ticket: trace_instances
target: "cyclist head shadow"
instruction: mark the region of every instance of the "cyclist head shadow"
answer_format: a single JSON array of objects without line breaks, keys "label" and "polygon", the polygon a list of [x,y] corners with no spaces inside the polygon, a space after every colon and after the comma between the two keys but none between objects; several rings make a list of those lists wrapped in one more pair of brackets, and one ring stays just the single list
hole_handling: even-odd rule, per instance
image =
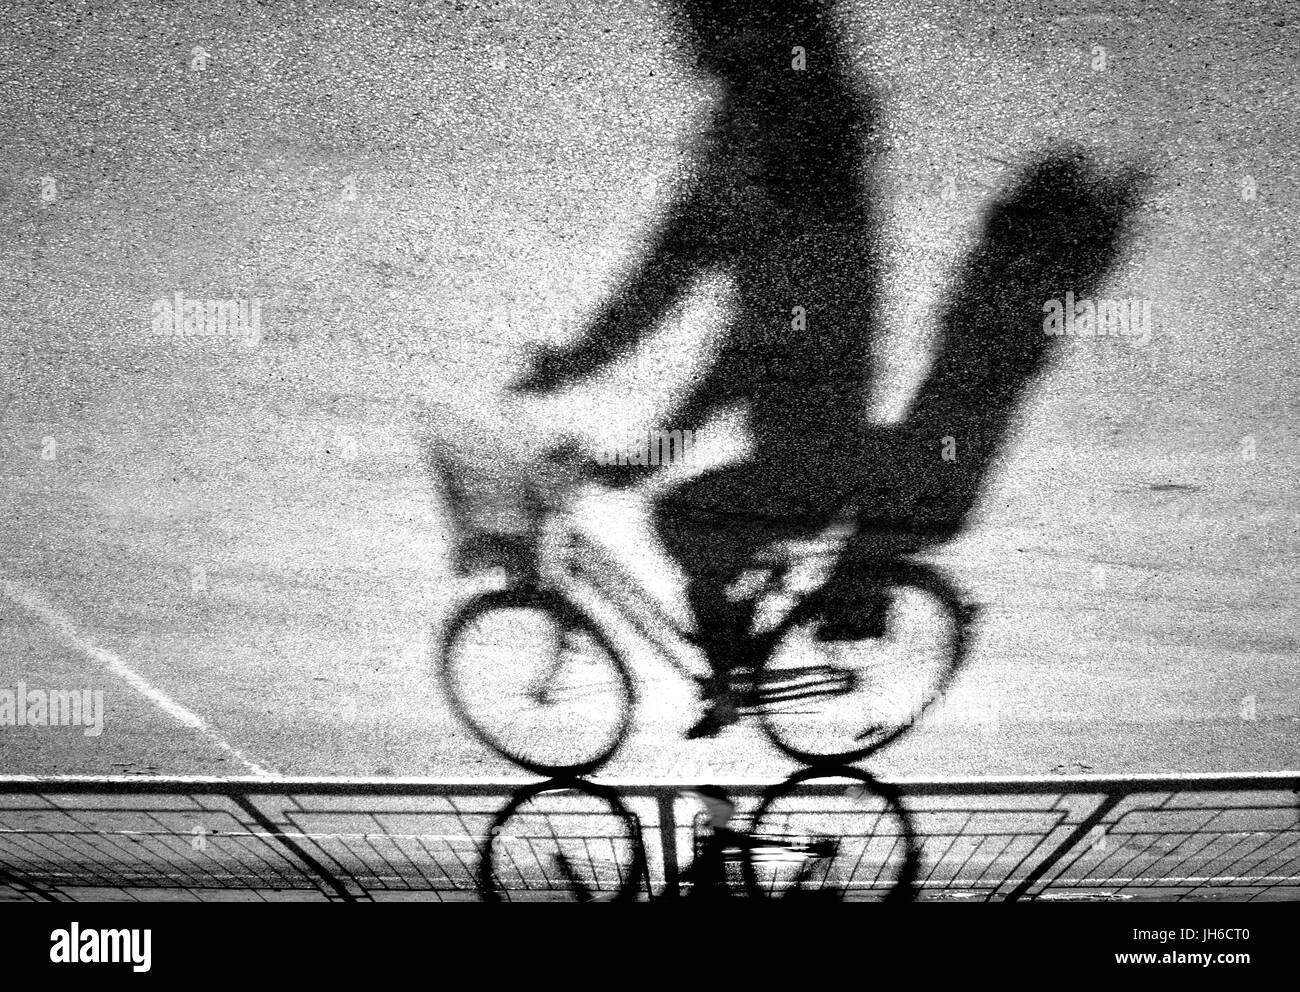
[{"label": "cyclist head shadow", "polygon": [[[720,91],[710,125],[696,140],[672,196],[634,266],[569,346],[542,351],[519,386],[527,390],[556,389],[600,372],[648,337],[695,286],[711,275],[730,279],[732,292],[716,358],[698,374],[672,416],[672,428],[696,429],[725,406],[745,405],[759,443],[800,450],[793,438],[823,438],[826,451],[858,429],[869,382],[874,290],[879,269],[869,150],[879,120],[875,98],[852,83],[832,25],[830,4],[822,0],[747,2],[678,1],[673,5],[683,49],[694,67],[713,80]],[[631,467],[620,481],[637,482],[654,468]]]}]

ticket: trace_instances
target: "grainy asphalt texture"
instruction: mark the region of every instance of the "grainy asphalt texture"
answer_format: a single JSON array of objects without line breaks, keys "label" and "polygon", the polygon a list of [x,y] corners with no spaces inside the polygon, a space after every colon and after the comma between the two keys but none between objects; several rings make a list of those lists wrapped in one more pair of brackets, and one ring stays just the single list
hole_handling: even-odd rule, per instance
[{"label": "grainy asphalt texture", "polygon": [[[547,3],[10,4],[0,42],[0,574],[0,687],[98,687],[106,692],[105,734],[0,727],[0,772],[246,772],[214,735],[262,767],[289,773],[492,775],[507,772],[456,726],[429,675],[427,636],[459,594],[446,566],[446,519],[417,462],[416,429],[515,419],[510,443],[640,423],[665,408],[708,354],[714,303],[706,292],[635,358],[566,396],[507,413],[498,404],[526,343],[565,340],[634,260],[717,96],[683,59],[665,8],[632,0],[591,5]],[[885,99],[880,151],[886,263],[879,414],[897,412],[922,374],[936,306],[987,205],[1043,147],[1072,141],[1108,163],[1141,162],[1155,177],[1128,256],[1105,295],[1152,300],[1150,341],[1078,339],[1034,395],[969,532],[938,555],[987,608],[975,656],[951,711],[880,757],[877,772],[950,774],[1295,768],[1300,742],[1300,670],[1297,666],[1297,223],[1297,22],[1283,3],[1075,4],[1046,0],[975,12],[952,2],[842,4],[855,72]],[[647,659],[640,724],[610,773],[686,776],[780,772],[788,767],[747,727],[712,742],[681,742],[691,702],[682,685]],[[152,337],[153,303],[179,292],[193,299],[261,299],[260,342]],[[647,545],[643,507],[623,496],[591,509],[592,524],[667,593],[672,582]],[[157,693],[201,719],[207,736],[160,707]]]}]

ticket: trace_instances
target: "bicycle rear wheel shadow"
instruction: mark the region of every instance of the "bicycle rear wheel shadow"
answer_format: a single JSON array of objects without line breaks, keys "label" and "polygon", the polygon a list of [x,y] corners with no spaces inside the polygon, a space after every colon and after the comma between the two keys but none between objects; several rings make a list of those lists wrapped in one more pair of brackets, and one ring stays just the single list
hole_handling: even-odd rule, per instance
[{"label": "bicycle rear wheel shadow", "polygon": [[761,659],[756,688],[759,723],[773,745],[800,764],[814,767],[852,764],[874,754],[911,729],[949,690],[967,660],[977,608],[965,601],[956,586],[942,570],[924,563],[900,558],[873,565],[869,579],[878,589],[885,620],[879,636],[825,637],[827,625],[837,618],[838,607],[828,586],[797,602],[772,632],[755,635]]},{"label": "bicycle rear wheel shadow", "polygon": [[480,895],[487,901],[552,901],[607,902],[633,901],[648,888],[647,864],[639,820],[627,809],[616,790],[575,779],[555,779],[520,789],[494,819],[482,848],[478,878]]}]

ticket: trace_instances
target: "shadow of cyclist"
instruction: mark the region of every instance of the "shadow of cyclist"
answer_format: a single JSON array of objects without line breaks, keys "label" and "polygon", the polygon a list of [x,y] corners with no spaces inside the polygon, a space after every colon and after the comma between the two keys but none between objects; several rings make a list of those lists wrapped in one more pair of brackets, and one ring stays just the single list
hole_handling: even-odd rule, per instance
[{"label": "shadow of cyclist", "polygon": [[[717,357],[673,415],[674,425],[695,428],[719,409],[739,403],[747,407],[755,457],[742,466],[695,481],[671,494],[660,506],[659,527],[670,551],[693,578],[688,589],[711,658],[732,639],[717,631],[724,612],[709,565],[691,546],[702,529],[726,573],[756,543],[751,523],[759,518],[814,528],[852,495],[870,382],[875,288],[878,278],[877,223],[869,208],[873,182],[864,148],[878,120],[875,100],[852,87],[831,29],[828,2],[676,0],[684,37],[698,67],[721,83],[724,91],[709,130],[697,145],[687,187],[662,221],[638,267],[602,307],[575,345],[539,354],[520,389],[556,389],[607,366],[637,344],[699,279],[722,270],[734,280],[734,302]],[[639,481],[647,470],[633,467],[605,474],[615,484]]]},{"label": "shadow of cyclist", "polygon": [[[676,0],[686,45],[700,70],[721,82],[724,92],[710,128],[696,149],[690,183],[663,219],[638,267],[606,302],[575,345],[540,353],[519,389],[557,389],[604,368],[640,342],[684,293],[706,274],[724,271],[734,280],[734,301],[717,358],[673,415],[674,426],[694,428],[720,408],[739,403],[748,411],[751,457],[687,482],[657,500],[656,524],[667,549],[688,576],[688,593],[719,688],[740,656],[750,620],[747,606],[730,603],[726,591],[758,550],[773,541],[817,532],[850,507],[867,530],[907,534],[914,545],[950,539],[963,527],[1027,388],[1047,368],[1060,340],[1042,333],[1042,305],[1069,290],[1085,297],[1112,270],[1141,187],[1141,177],[1130,171],[1105,172],[1077,153],[1051,152],[1031,167],[990,212],[982,236],[951,289],[942,315],[937,360],[901,425],[870,425],[867,416],[880,259],[871,151],[880,119],[877,99],[853,86],[828,0]],[[847,556],[835,579],[846,603],[870,597],[861,556]],[[735,706],[725,699],[692,732],[707,736],[734,719]],[[625,467],[606,471],[607,482],[627,485],[653,469]],[[943,459],[944,446],[955,447],[956,461]]]}]

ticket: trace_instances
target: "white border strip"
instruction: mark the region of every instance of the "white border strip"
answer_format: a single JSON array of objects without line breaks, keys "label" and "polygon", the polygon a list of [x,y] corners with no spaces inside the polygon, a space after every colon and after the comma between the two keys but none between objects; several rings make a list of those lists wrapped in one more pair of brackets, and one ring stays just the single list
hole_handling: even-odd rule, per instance
[{"label": "white border strip", "polygon": [[[53,775],[0,775],[0,784],[45,786],[148,783],[159,787],[197,785],[234,786],[242,784],[266,786],[379,786],[386,789],[405,786],[454,788],[459,786],[516,788],[538,784],[547,780],[537,777],[470,778],[326,776],[283,776],[266,773],[255,776]],[[1286,771],[1203,773],[1159,773],[1147,774],[1044,776],[876,777],[880,782],[894,786],[940,787],[949,786],[969,787],[1059,784],[1061,791],[1077,791],[1077,787],[1140,786],[1194,788],[1198,782],[1240,782],[1248,784],[1276,781],[1280,789],[1300,781],[1300,770]],[[717,786],[766,787],[786,782],[786,778],[750,779],[703,776],[695,779],[643,778],[585,778],[580,781],[599,786],[630,789],[676,787],[687,788],[707,782]],[[810,779],[816,783],[837,777],[829,774],[825,779]]]}]

